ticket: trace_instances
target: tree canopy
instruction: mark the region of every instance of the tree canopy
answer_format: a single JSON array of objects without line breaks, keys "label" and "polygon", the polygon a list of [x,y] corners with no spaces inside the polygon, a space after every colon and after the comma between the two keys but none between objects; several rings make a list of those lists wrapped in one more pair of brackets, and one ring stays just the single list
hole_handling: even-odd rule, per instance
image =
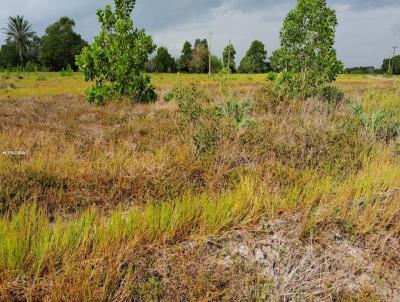
[{"label": "tree canopy", "polygon": [[175,60],[168,51],[169,50],[165,47],[159,47],[155,56],[151,61],[150,63],[151,67],[151,71],[161,73],[172,73],[176,72],[176,64]]},{"label": "tree canopy", "polygon": [[189,65],[190,67],[190,63],[192,60],[192,45],[190,42],[186,41],[183,46],[183,47],[180,58],[179,57],[178,64],[178,70],[181,72],[189,72],[190,70]]},{"label": "tree canopy", "polygon": [[77,64],[84,75],[87,81],[95,81],[95,85],[87,91],[88,101],[102,104],[109,99],[120,99],[125,96],[130,102],[143,102],[154,101],[156,98],[154,87],[150,84],[150,77],[144,73],[149,57],[156,47],[151,37],[146,34],[144,30],[140,30],[134,27],[132,18],[132,14],[135,4],[135,0],[114,0],[115,10],[108,4],[104,10],[98,10],[97,14],[101,27],[101,32],[95,39],[92,45],[84,48],[81,54],[77,58]]},{"label": "tree canopy", "polygon": [[257,41],[253,41],[249,49],[244,57],[241,61],[239,68],[239,73],[263,73],[268,71],[267,54],[267,50],[266,52],[265,46],[261,41],[255,40]]},{"label": "tree canopy", "polygon": [[4,33],[6,34],[8,43],[13,43],[16,52],[19,58],[19,61],[21,65],[24,63],[24,57],[26,49],[32,39],[35,35],[35,32],[31,29],[32,27],[30,23],[22,16],[17,15],[16,17],[9,17],[8,24],[7,22],[7,27],[3,29]]},{"label": "tree canopy", "polygon": [[73,29],[76,23],[71,19],[67,17],[62,17],[56,22],[48,27],[45,34],[42,39],[43,45],[40,52],[40,60],[45,67],[53,71],[58,71],[66,68],[70,65],[73,69],[77,69],[75,62],[75,58],[87,44],[79,34],[75,33]]},{"label": "tree canopy", "polygon": [[223,63],[226,68],[229,68],[230,72],[234,73],[234,72],[238,71],[236,69],[235,55],[236,57],[236,51],[233,45],[231,44],[230,44],[224,48],[223,55]]},{"label": "tree canopy", "polygon": [[[383,71],[387,73],[391,72],[392,74],[396,75],[400,75],[400,55],[399,55],[392,58],[388,58],[384,59],[382,67]],[[389,64],[390,66],[390,71],[389,68]]]},{"label": "tree canopy", "polygon": [[343,68],[343,64],[337,59],[336,52],[334,48],[336,28],[338,23],[335,11],[327,6],[326,0],[298,0],[296,8],[290,11],[284,22],[283,27],[280,33],[281,47],[275,54],[276,65],[281,67],[284,71],[281,80],[280,89],[283,94],[293,96],[308,97],[316,94],[324,87],[334,81]]}]

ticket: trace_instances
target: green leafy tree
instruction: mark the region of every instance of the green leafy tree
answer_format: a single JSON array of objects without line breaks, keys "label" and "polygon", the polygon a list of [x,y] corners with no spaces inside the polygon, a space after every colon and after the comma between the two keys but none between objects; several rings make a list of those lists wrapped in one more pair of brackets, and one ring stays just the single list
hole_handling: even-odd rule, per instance
[{"label": "green leafy tree", "polygon": [[156,47],[153,42],[152,38],[146,34],[144,30],[136,29],[133,24],[132,15],[136,0],[115,0],[115,8],[114,12],[109,4],[104,10],[98,10],[97,14],[101,27],[101,31],[91,46],[85,47],[82,52],[77,58],[77,64],[85,76],[87,81],[95,81],[95,85],[87,91],[88,101],[102,104],[108,99],[119,99],[126,97],[132,103],[154,101],[156,98],[154,87],[150,84],[150,77],[144,73],[149,57]]},{"label": "green leafy tree", "polygon": [[296,8],[289,13],[284,22],[283,27],[280,33],[281,43],[281,47],[278,51],[277,56],[277,65],[283,68],[283,74],[280,80],[279,89],[282,94],[290,96],[309,97],[317,94],[328,85],[335,80],[337,76],[343,69],[343,64],[337,59],[336,52],[334,48],[336,27],[338,23],[335,11],[327,6],[326,0],[298,0]]},{"label": "green leafy tree", "polygon": [[224,68],[223,63],[217,56],[213,55],[211,57],[211,65],[212,71],[213,73],[217,73],[219,72]]},{"label": "green leafy tree", "polygon": [[59,71],[70,66],[74,69],[77,69],[75,62],[75,58],[87,44],[79,34],[75,33],[73,29],[76,23],[71,19],[67,17],[63,17],[56,22],[48,27],[45,34],[42,39],[43,44],[40,53],[40,60],[45,67],[53,71]]},{"label": "green leafy tree", "polygon": [[208,51],[208,43],[207,39],[197,39],[195,40],[194,49],[195,49],[199,47],[203,47],[207,49]]},{"label": "green leafy tree", "polygon": [[18,52],[14,43],[8,42],[7,43],[1,46],[0,53],[0,67],[5,68],[13,67],[18,65],[20,63],[19,58]]},{"label": "green leafy tree", "polygon": [[190,71],[189,67],[190,63],[192,60],[192,45],[190,42],[186,41],[183,46],[183,47],[180,58],[179,57],[178,64],[178,70],[181,72],[186,72],[186,73]]},{"label": "green leafy tree", "polygon": [[172,73],[176,72],[176,64],[175,59],[171,56],[166,47],[159,47],[157,51],[156,55],[152,60],[152,71],[162,73]]},{"label": "green leafy tree", "polygon": [[[390,58],[384,59],[383,66],[382,64],[382,69],[385,73],[389,73],[390,72],[395,75],[400,75],[400,55],[392,58]],[[390,65],[390,69],[389,71],[389,67]]]},{"label": "green leafy tree", "polygon": [[257,40],[252,42],[251,46],[242,60],[239,67],[239,73],[263,73],[268,71],[267,52],[264,45],[261,41],[257,41]]},{"label": "green leafy tree", "polygon": [[14,43],[16,52],[17,52],[19,59],[19,63],[22,65],[24,62],[24,57],[25,51],[31,40],[35,36],[35,32],[32,31],[32,27],[30,23],[22,16],[18,16],[14,17],[9,17],[7,25],[3,30],[7,37],[7,42]]},{"label": "green leafy tree", "polygon": [[269,63],[272,71],[277,72],[282,72],[284,68],[281,64],[285,62],[281,62],[280,57],[280,49],[274,51],[273,52],[270,58],[269,59]]},{"label": "green leafy tree", "polygon": [[230,70],[230,72],[234,73],[237,71],[236,66],[235,58],[236,54],[236,51],[233,45],[231,44],[224,48],[223,55],[223,62],[224,66]]},{"label": "green leafy tree", "polygon": [[30,63],[32,63],[38,65],[40,64],[40,50],[42,49],[43,45],[43,40],[37,36],[35,35],[29,43],[26,52],[26,61]]},{"label": "green leafy tree", "polygon": [[197,39],[195,43],[194,48],[192,51],[192,59],[190,63],[189,64],[189,71],[193,73],[206,73],[208,72],[209,64],[209,55],[208,44],[206,39],[202,40],[201,39]]}]

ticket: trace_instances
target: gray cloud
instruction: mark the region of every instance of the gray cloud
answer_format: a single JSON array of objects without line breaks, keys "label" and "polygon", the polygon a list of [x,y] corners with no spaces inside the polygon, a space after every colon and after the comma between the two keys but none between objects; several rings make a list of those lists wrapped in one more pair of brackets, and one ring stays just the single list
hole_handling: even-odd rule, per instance
[{"label": "gray cloud", "polygon": [[[238,50],[238,57],[242,56],[253,39],[259,39],[265,42],[270,52],[279,45],[279,30],[287,11],[295,6],[295,0],[205,0],[198,1],[189,0],[137,0],[134,17],[137,26],[144,28],[153,35],[157,43],[168,46],[175,55],[179,54],[180,47],[185,40],[193,40],[197,37],[206,37],[211,30],[214,34],[214,51],[219,53],[230,38]],[[400,40],[397,24],[400,13],[400,0],[328,0],[328,3],[337,9],[340,22],[337,40],[338,53],[347,65],[378,65],[387,52],[396,37]],[[47,26],[62,16],[66,15],[74,18],[77,24],[76,30],[82,34],[87,40],[91,40],[99,29],[95,15],[96,9],[103,7],[113,0],[2,0],[2,8],[0,12],[0,27],[4,26],[9,16],[21,14],[30,20],[38,34],[42,34]],[[0,33],[0,41],[4,41],[4,35]]]}]

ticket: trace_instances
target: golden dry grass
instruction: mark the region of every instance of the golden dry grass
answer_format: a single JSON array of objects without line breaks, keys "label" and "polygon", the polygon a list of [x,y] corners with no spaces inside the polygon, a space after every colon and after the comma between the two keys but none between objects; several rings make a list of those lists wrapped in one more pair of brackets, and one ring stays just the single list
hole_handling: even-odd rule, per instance
[{"label": "golden dry grass", "polygon": [[[86,85],[79,74],[69,77],[53,74],[1,74],[4,89],[0,89],[0,201],[2,216],[0,220],[0,299],[18,301],[172,301],[216,301],[229,300],[257,301],[265,299],[283,301],[280,287],[258,271],[257,266],[243,262],[228,266],[215,265],[215,252],[222,253],[231,239],[211,249],[197,244],[210,236],[217,238],[236,229],[258,230],[262,222],[291,217],[299,244],[319,243],[320,248],[339,245],[333,238],[338,234],[374,257],[376,273],[390,279],[384,290],[359,286],[344,292],[333,291],[334,285],[305,293],[311,300],[372,301],[395,299],[399,284],[395,279],[400,258],[398,247],[400,232],[400,148],[397,136],[385,136],[388,129],[397,129],[400,92],[398,78],[341,76],[336,84],[346,93],[346,100],[334,105],[321,100],[276,102],[266,88],[259,90],[264,84],[264,75],[234,75],[221,87],[218,78],[192,75],[154,75],[152,80],[160,96],[157,103],[131,106],[124,102],[97,107],[87,104],[83,96]],[[212,154],[196,156],[193,138],[199,125],[185,121],[174,102],[166,103],[163,98],[171,88],[192,82],[204,92],[203,107],[210,108],[227,100],[250,100],[253,104],[250,117],[256,122],[252,127],[238,128],[229,117],[202,121],[206,127],[217,124],[219,139]],[[326,271],[324,256],[317,255],[313,259],[323,266],[311,272],[327,273],[327,283],[350,268]],[[292,273],[293,282],[308,273],[304,266],[299,266],[297,273]],[[25,155],[2,154],[9,151],[25,151]],[[181,248],[186,240],[198,248]],[[357,115],[354,110],[357,103],[363,111]],[[383,115],[391,117],[381,121],[374,116]]]}]

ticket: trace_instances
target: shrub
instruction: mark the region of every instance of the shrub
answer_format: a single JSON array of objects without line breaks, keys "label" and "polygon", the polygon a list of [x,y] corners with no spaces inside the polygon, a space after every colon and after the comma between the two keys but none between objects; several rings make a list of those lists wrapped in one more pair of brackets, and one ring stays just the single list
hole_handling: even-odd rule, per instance
[{"label": "shrub", "polygon": [[267,72],[267,77],[266,77],[268,81],[274,82],[277,78],[277,74],[274,72],[269,72],[268,74]]},{"label": "shrub", "polygon": [[179,86],[174,88],[167,94],[165,98],[169,101],[173,100],[177,102],[179,109],[179,111],[182,115],[187,121],[197,121],[204,112],[204,109],[200,103],[202,101],[207,102],[208,98],[204,90],[198,88],[193,84],[189,86]]},{"label": "shrub", "polygon": [[282,99],[278,94],[273,88],[272,85],[268,84],[270,85],[265,85],[254,93],[254,100],[256,112],[257,111],[263,112],[268,111],[275,111],[277,107],[282,101]]},{"label": "shrub", "polygon": [[220,105],[218,108],[219,111],[222,116],[230,119],[235,128],[239,130],[245,128],[249,127],[255,124],[256,121],[252,115],[253,104],[248,101],[239,101],[235,99],[232,99]]},{"label": "shrub", "polygon": [[335,86],[324,86],[320,91],[318,95],[321,99],[328,102],[337,103],[343,100],[344,98],[344,94],[340,89]]},{"label": "shrub", "polygon": [[400,121],[397,117],[395,112],[391,111],[374,111],[370,113],[366,113],[361,105],[353,105],[353,112],[356,118],[357,122],[359,126],[363,127],[366,132],[373,135],[376,139],[381,140],[388,142],[392,140],[397,138],[400,134]]},{"label": "shrub", "polygon": [[196,157],[201,157],[205,155],[212,155],[216,149],[219,138],[219,130],[215,126],[211,125],[206,125],[202,124],[196,131],[192,137],[193,142],[195,149],[195,153]]},{"label": "shrub", "polygon": [[81,54],[77,58],[77,64],[85,76],[86,81],[95,81],[95,85],[87,91],[89,103],[103,104],[108,99],[120,99],[126,96],[131,103],[140,102],[148,102],[156,100],[156,94],[154,88],[150,83],[150,77],[144,73],[149,56],[156,48],[151,37],[145,34],[144,30],[139,30],[134,27],[131,17],[135,2],[134,0],[115,0],[115,12],[108,4],[104,10],[98,10],[97,15],[102,27],[101,33],[96,37],[94,42],[91,46],[84,48]]},{"label": "shrub", "polygon": [[62,69],[60,73],[60,75],[64,77],[68,77],[73,76],[73,70],[71,66],[69,64],[66,69]]}]

